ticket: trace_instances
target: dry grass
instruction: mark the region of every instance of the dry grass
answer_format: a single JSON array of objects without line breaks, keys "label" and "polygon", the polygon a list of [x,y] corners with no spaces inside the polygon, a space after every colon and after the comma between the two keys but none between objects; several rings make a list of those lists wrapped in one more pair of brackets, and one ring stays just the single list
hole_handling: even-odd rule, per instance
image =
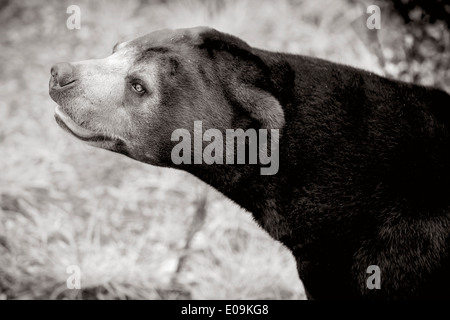
[{"label": "dry grass", "polygon": [[[208,25],[244,38],[252,45],[268,49],[313,55],[380,72],[376,59],[369,51],[351,26],[352,22],[361,18],[365,12],[359,7],[349,6],[345,0],[303,1],[252,1],[248,0],[214,1],[170,1],[166,3],[154,1],[13,1],[0,11],[0,80],[0,251],[0,299],[102,299],[178,299],[188,297],[196,299],[303,299],[304,295],[291,254],[280,244],[270,239],[252,220],[250,215],[196,179],[181,172],[144,165],[115,154],[85,146],[60,130],[53,118],[54,103],[48,96],[49,66],[59,61],[70,61],[107,56],[117,41],[133,38],[156,29]],[[188,228],[206,194],[205,220],[186,249],[185,243]],[[72,4],[80,5],[82,12],[82,30],[71,31],[66,28],[66,8]],[[66,285],[68,265],[77,265],[82,269],[81,290],[68,290]],[[179,257],[185,257],[180,268]]]}]

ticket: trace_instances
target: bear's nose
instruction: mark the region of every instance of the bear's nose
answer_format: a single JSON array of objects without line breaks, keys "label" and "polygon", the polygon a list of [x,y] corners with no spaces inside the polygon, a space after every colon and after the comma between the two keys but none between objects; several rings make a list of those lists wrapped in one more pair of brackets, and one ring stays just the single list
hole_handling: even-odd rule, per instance
[{"label": "bear's nose", "polygon": [[73,78],[73,69],[70,63],[62,62],[64,63],[59,63],[51,67],[51,75],[54,82],[55,83],[59,84],[60,87],[63,87],[75,81]]}]

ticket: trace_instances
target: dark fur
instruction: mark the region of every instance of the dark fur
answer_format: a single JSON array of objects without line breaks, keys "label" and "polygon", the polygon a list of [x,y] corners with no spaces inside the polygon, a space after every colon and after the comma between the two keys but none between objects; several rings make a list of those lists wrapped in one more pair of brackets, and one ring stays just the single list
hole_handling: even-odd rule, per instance
[{"label": "dark fur", "polygon": [[[448,298],[450,281],[449,249],[450,245],[450,136],[448,130],[450,123],[450,96],[442,91],[388,79],[357,69],[309,57],[268,52],[251,48],[236,38],[214,33],[202,35],[206,40],[202,46],[219,67],[220,76],[224,81],[223,86],[234,85],[226,82],[231,76],[227,68],[229,55],[238,57],[243,67],[241,75],[246,82],[268,91],[278,99],[284,110],[285,121],[280,142],[280,170],[276,176],[260,176],[259,171],[251,168],[207,167],[186,169],[212,185],[252,213],[260,225],[289,248],[297,259],[298,271],[310,298]],[[378,265],[382,273],[380,290],[366,288],[367,270],[368,265]]]}]

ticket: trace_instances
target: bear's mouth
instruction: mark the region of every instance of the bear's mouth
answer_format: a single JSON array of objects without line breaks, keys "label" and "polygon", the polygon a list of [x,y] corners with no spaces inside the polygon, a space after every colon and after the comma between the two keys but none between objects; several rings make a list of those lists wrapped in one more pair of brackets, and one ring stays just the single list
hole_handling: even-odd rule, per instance
[{"label": "bear's mouth", "polygon": [[92,142],[103,141],[109,141],[113,140],[112,138],[93,132],[79,125],[66,114],[59,105],[55,109],[55,119],[59,126],[63,129],[82,141]]}]

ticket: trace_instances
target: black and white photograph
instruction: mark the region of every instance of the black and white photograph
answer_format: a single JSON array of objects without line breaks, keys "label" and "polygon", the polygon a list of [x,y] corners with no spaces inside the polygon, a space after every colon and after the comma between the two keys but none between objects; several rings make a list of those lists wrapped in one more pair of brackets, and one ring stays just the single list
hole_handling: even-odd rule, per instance
[{"label": "black and white photograph", "polygon": [[450,0],[197,0],[0,0],[0,300],[176,300],[177,306],[165,310],[181,317],[214,318],[241,315],[277,318],[270,301],[301,300],[450,300]]}]

